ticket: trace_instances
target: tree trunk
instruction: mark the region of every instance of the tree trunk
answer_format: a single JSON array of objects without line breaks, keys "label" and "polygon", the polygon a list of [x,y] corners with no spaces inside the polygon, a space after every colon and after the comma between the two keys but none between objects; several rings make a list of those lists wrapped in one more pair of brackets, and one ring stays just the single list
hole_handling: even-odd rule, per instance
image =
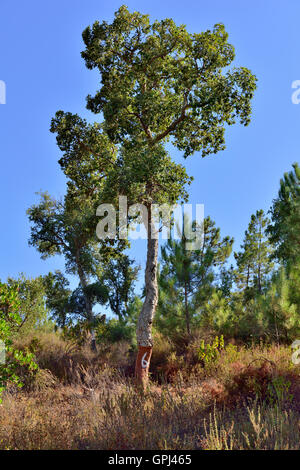
[{"label": "tree trunk", "polygon": [[187,290],[187,282],[185,281],[184,293],[185,297],[185,310],[186,322],[187,332],[190,337],[191,332],[190,327],[190,320],[188,304],[188,300],[187,295],[188,297]]},{"label": "tree trunk", "polygon": [[258,273],[258,291],[260,295],[262,293],[261,280],[261,264],[259,264]]},{"label": "tree trunk", "polygon": [[151,204],[148,208],[148,214],[147,233],[148,237],[147,242],[147,258],[145,274],[145,289],[146,293],[144,302],[137,324],[137,335],[138,351],[135,369],[135,375],[137,384],[145,390],[148,382],[148,374],[153,345],[151,332],[152,330],[152,325],[158,300],[157,269],[158,247],[158,237],[152,232],[151,209]]},{"label": "tree trunk", "polygon": [[247,290],[249,286],[250,270],[250,266],[248,263],[247,270],[247,274],[246,285]]},{"label": "tree trunk", "polygon": [[85,273],[81,265],[79,253],[76,253],[76,258],[78,273],[80,281],[80,282],[83,292],[86,308],[86,312],[88,320],[89,324],[90,322],[89,330],[91,334],[90,347],[93,352],[97,351],[95,336],[94,331],[92,326],[93,320],[93,316],[92,305],[89,298],[88,297],[85,292],[85,290],[88,284]]},{"label": "tree trunk", "polygon": [[91,341],[90,346],[92,351],[96,352],[97,350],[95,335],[94,329],[91,329]]},{"label": "tree trunk", "polygon": [[149,371],[150,361],[152,353],[152,346],[147,346],[149,347],[139,345],[138,350],[135,367],[135,376],[137,385],[143,389],[145,391],[146,388],[148,383]]}]

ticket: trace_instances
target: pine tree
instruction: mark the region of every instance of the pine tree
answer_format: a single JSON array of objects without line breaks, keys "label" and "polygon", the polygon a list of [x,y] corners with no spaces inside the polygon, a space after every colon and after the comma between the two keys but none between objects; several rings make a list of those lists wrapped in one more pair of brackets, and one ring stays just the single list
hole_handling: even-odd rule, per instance
[{"label": "pine tree", "polygon": [[233,284],[234,282],[234,269],[233,265],[230,265],[230,267],[223,266],[220,270],[219,277],[219,282],[218,289],[222,294],[222,296],[228,299],[230,299],[232,291]]},{"label": "pine tree", "polygon": [[266,316],[268,323],[268,334],[270,338],[277,341],[278,343],[282,341],[289,343],[300,335],[300,312],[296,305],[292,303],[291,289],[292,285],[286,274],[284,267],[281,267],[277,273],[273,277],[272,282],[265,296],[263,304],[264,315]]},{"label": "pine tree", "polygon": [[268,218],[264,214],[263,210],[260,210],[251,216],[251,219],[245,234],[244,240],[240,252],[234,254],[236,260],[237,266],[235,274],[235,281],[239,289],[243,291],[247,299],[255,297],[256,294],[262,294],[263,290],[267,284],[268,275],[272,269],[273,265],[271,258],[272,248],[266,233],[266,229],[269,222]]},{"label": "pine tree", "polygon": [[271,242],[275,245],[275,249],[274,256],[289,269],[300,262],[300,168],[298,164],[294,162],[292,171],[285,173],[283,177],[280,181],[280,187],[278,197],[274,200],[270,210],[272,223],[267,227]]},{"label": "pine tree", "polygon": [[159,274],[159,281],[160,293],[157,322],[164,324],[168,318],[170,322],[177,324],[177,327],[184,322],[188,335],[190,335],[195,322],[199,322],[199,313],[204,304],[211,295],[214,289],[214,282],[217,278],[216,273],[217,269],[223,266],[231,252],[233,239],[229,237],[225,237],[221,240],[220,230],[211,219],[208,217],[204,219],[203,228],[203,244],[201,249],[193,251],[186,249],[186,238],[182,233],[180,240],[169,239],[167,243],[161,248],[162,267]]}]

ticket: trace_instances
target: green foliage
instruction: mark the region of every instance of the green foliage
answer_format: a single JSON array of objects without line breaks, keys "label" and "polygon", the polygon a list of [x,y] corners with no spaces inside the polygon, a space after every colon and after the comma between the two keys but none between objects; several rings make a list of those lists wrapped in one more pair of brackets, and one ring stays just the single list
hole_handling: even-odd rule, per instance
[{"label": "green foliage", "polygon": [[198,358],[206,364],[209,364],[216,361],[219,357],[221,352],[224,348],[224,339],[222,334],[220,337],[216,336],[212,343],[213,344],[205,343],[204,339],[200,342],[200,346],[198,350]]},{"label": "green foliage", "polygon": [[300,315],[299,304],[298,306],[292,303],[291,292],[291,283],[288,279],[284,268],[281,268],[273,277],[273,281],[263,300],[263,306],[265,315],[267,319],[267,323],[268,333],[272,339],[278,342],[291,342],[299,336],[300,332]]},{"label": "green foliage", "polygon": [[[152,145],[162,140],[172,139],[175,145],[187,156],[196,151],[202,151],[203,156],[224,149],[224,124],[233,124],[238,117],[244,125],[249,124],[250,103],[255,87],[256,80],[249,70],[243,67],[229,71],[228,67],[234,59],[234,47],[227,42],[228,36],[222,24],[215,25],[214,29],[201,33],[189,34],[184,25],[177,26],[171,18],[150,23],[149,16],[136,12],[130,13],[125,5],[116,12],[114,21],[110,24],[95,22],[92,28],[88,27],[83,33],[83,39],[86,47],[82,54],[88,69],[97,68],[101,75],[101,88],[94,97],[88,96],[87,107],[95,113],[103,113],[107,133],[114,142],[123,142],[129,138],[146,142]],[[222,74],[222,68],[227,71]]]},{"label": "green foliage", "polygon": [[270,333],[263,303],[263,296],[257,296],[256,298],[245,301],[244,295],[237,295],[233,297],[231,307],[232,305],[232,326],[231,335],[249,344],[253,342],[259,343],[262,340],[270,340]]},{"label": "green foliage", "polygon": [[296,263],[286,268],[287,274],[286,272],[289,283],[289,289],[290,299],[293,304],[297,305],[297,309],[299,313],[300,311],[300,263]]},{"label": "green foliage", "polygon": [[284,268],[280,268],[278,272],[274,273],[268,287],[264,293],[246,301],[244,295],[238,292],[232,293],[230,299],[224,298],[221,292],[214,292],[209,300],[204,306],[201,318],[201,326],[230,337],[235,337],[247,342],[264,340],[271,341],[290,343],[300,335],[300,328],[299,305],[294,303],[293,290],[293,284],[292,280],[288,278]]},{"label": "green foliage", "polygon": [[245,296],[245,300],[255,297],[256,294],[261,294],[267,285],[268,276],[273,266],[271,259],[272,248],[267,236],[266,231],[269,221],[265,216],[263,211],[259,209],[251,218],[248,229],[245,233],[245,237],[240,252],[234,254],[237,264],[237,269],[235,275],[235,281],[239,289],[243,291]]},{"label": "green foliage", "polygon": [[199,324],[199,317],[202,318],[205,303],[211,299],[214,289],[214,282],[217,277],[217,269],[223,266],[230,254],[233,242],[233,238],[227,237],[221,239],[220,230],[208,216],[204,221],[203,228],[203,244],[200,250],[186,250],[186,238],[183,234],[179,241],[171,239],[161,248],[162,263],[158,279],[160,291],[156,324],[163,330],[183,331],[184,325],[189,335],[192,328]]},{"label": "green foliage", "polygon": [[42,260],[55,255],[62,255],[65,257],[67,273],[77,275],[82,278],[92,273],[94,268],[95,246],[95,210],[92,199],[80,195],[80,193],[75,197],[70,190],[66,195],[63,201],[57,200],[53,198],[46,192],[40,194],[40,200],[38,204],[31,207],[27,210],[28,217],[31,224],[31,233],[29,241],[29,245],[36,247],[41,254]]},{"label": "green foliage", "polygon": [[275,257],[289,268],[299,263],[300,255],[300,185],[300,168],[298,164],[294,162],[292,171],[285,173],[283,178],[280,181],[280,187],[277,198],[274,200],[270,211],[272,223],[268,227],[268,231],[270,238],[276,249],[274,255]]},{"label": "green foliage", "polygon": [[134,294],[133,289],[133,285],[137,278],[139,267],[134,266],[134,263],[127,255],[121,254],[118,257],[110,259],[104,266],[101,275],[101,280],[104,288],[106,289],[109,305],[113,313],[117,315],[120,321],[126,321],[128,314],[128,305],[133,299]]},{"label": "green foliage", "polygon": [[272,380],[268,385],[268,399],[272,406],[276,405],[281,406],[286,402],[291,402],[294,396],[290,392],[291,382],[283,377],[279,375],[280,376],[275,376]]},{"label": "green foliage", "polygon": [[21,323],[18,329],[18,336],[22,335],[23,336],[27,335],[36,330],[51,331],[55,325],[49,320],[49,312],[47,308],[45,298],[46,294],[45,291],[44,280],[42,276],[38,276],[37,278],[27,278],[23,273],[17,279],[11,278],[7,278],[7,286],[18,288],[18,295],[20,303],[19,310],[19,314],[21,319]]},{"label": "green foliage", "polygon": [[0,395],[9,381],[19,387],[24,386],[18,375],[19,368],[22,367],[26,369],[28,373],[32,373],[37,370],[37,366],[34,361],[34,355],[27,350],[23,352],[18,350],[13,347],[12,338],[13,335],[18,329],[23,321],[19,313],[21,302],[19,296],[19,291],[16,285],[11,286],[0,282],[0,341],[4,344],[6,352],[6,358],[5,362],[0,364]]},{"label": "green foliage", "polygon": [[70,314],[69,301],[72,292],[69,286],[69,282],[63,274],[58,270],[54,273],[50,273],[44,277],[43,282],[44,282],[46,297],[46,303],[47,307],[52,315],[52,317],[59,326],[64,327],[68,322],[68,315]]},{"label": "green foliage", "polygon": [[90,240],[92,236],[94,213],[92,201],[87,198],[73,198],[70,192],[65,197],[64,201],[57,201],[49,196],[47,193],[42,193],[40,203],[29,208],[27,212],[31,223],[31,236],[28,244],[36,247],[44,259],[57,254],[65,256],[66,268],[67,273],[78,275],[83,292],[86,314],[91,320],[93,315],[90,300],[84,290],[89,283],[89,277],[93,270],[94,256],[92,244]]},{"label": "green foliage", "polygon": [[217,290],[212,293],[210,297],[203,305],[201,311],[200,322],[200,326],[206,329],[210,330],[210,329],[216,332],[221,332],[224,334],[230,335],[232,333],[233,327],[232,311],[229,303],[227,299],[223,297],[222,293]]},{"label": "green foliage", "polygon": [[109,320],[106,322],[99,325],[96,330],[96,339],[97,343],[101,344],[110,343],[116,343],[122,341],[126,341],[133,345],[135,344],[135,325],[131,323],[125,322],[114,318]]},{"label": "green foliage", "polygon": [[116,314],[124,315],[124,306],[128,301],[137,272],[136,268],[132,267],[132,261],[126,256],[115,250],[114,259],[109,256],[104,258],[100,256],[95,239],[95,229],[96,223],[94,206],[95,202],[93,198],[79,192],[74,193],[71,184],[63,202],[54,200],[46,193],[42,193],[40,203],[28,209],[29,220],[32,222],[30,244],[37,247],[43,258],[59,254],[65,257],[67,273],[78,275],[80,282],[79,287],[72,292],[69,287],[69,283],[66,277],[58,271],[45,277],[44,282],[47,297],[46,304],[59,326],[65,326],[75,317],[88,320],[92,329],[95,318],[93,308],[97,305],[103,305],[109,302],[112,309]]},{"label": "green foliage", "polygon": [[234,280],[234,268],[232,264],[228,269],[226,266],[222,266],[220,270],[219,277],[219,283],[218,288],[219,290],[226,299],[230,298]]},{"label": "green foliage", "polygon": [[96,331],[97,341],[99,344],[108,343],[115,343],[119,341],[126,341],[134,346],[136,344],[135,331],[136,327],[136,323],[142,307],[143,303],[140,297],[136,296],[130,295],[128,302],[124,311],[123,317],[113,318],[107,320],[98,325]]},{"label": "green foliage", "polygon": [[[61,334],[63,339],[67,341],[71,341],[74,346],[74,344],[79,348],[87,344],[91,344],[92,341],[91,330],[95,333],[95,331],[98,331],[105,322],[105,315],[99,315],[94,316],[92,324],[91,325],[91,321],[84,318],[77,317],[75,321],[71,319],[61,329]],[[94,346],[91,350],[95,350]]]},{"label": "green foliage", "polygon": [[97,316],[95,313],[91,319],[86,309],[86,299],[87,297],[92,308],[96,305],[105,305],[108,300],[108,293],[107,288],[102,284],[104,283],[98,281],[90,284],[83,288],[80,286],[74,290],[68,300],[68,305],[70,317],[74,319],[74,316],[85,319],[92,325]]}]

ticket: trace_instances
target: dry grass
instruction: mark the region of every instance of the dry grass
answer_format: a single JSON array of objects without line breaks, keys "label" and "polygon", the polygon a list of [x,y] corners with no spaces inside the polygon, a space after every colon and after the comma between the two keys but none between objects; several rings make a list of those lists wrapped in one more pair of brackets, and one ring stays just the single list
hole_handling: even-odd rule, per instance
[{"label": "dry grass", "polygon": [[205,436],[202,443],[204,449],[213,450],[300,450],[300,414],[294,410],[284,410],[280,406],[270,407],[263,405],[259,405],[255,402],[252,406],[233,410],[230,415],[223,411],[213,411],[206,422],[205,429]]},{"label": "dry grass", "polygon": [[160,341],[152,365],[152,375],[153,379],[146,394],[142,395],[136,391],[132,381],[132,362],[135,356],[126,343],[100,349],[96,355],[85,349],[79,350],[55,337],[46,336],[34,342],[29,338],[24,346],[34,346],[40,369],[33,381],[20,391],[11,388],[5,393],[0,410],[0,449],[179,449],[300,449],[300,393],[299,366],[292,365],[290,348],[282,346],[254,346],[250,348],[227,345],[218,358],[204,366],[197,358],[197,340],[184,346],[168,342]]},{"label": "dry grass", "polygon": [[200,447],[200,416],[203,411],[203,400],[198,392],[185,394],[155,387],[143,396],[137,393],[128,381],[110,379],[94,390],[77,386],[62,386],[43,391],[22,393],[16,395],[7,393],[3,401],[0,416],[0,449],[186,449]]}]

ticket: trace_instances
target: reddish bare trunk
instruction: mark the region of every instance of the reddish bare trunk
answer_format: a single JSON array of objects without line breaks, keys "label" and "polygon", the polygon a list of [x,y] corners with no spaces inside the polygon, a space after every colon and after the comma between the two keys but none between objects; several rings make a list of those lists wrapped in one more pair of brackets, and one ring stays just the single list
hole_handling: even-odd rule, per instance
[{"label": "reddish bare trunk", "polygon": [[152,347],[150,346],[146,347],[144,346],[139,346],[136,360],[135,369],[135,377],[137,385],[142,387],[143,390],[145,390],[147,386],[148,382],[149,371],[150,361],[152,353]]}]

